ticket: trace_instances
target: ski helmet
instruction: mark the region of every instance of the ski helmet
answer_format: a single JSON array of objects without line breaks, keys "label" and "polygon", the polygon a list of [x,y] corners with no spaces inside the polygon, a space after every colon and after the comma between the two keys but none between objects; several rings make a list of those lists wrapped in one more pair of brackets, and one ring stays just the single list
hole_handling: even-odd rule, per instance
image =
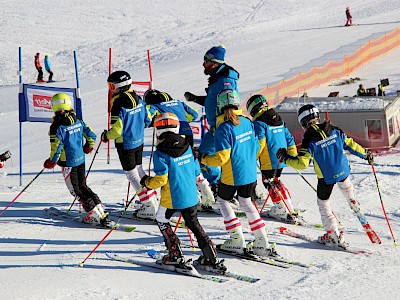
[{"label": "ski helmet", "polygon": [[298,120],[300,124],[303,128],[308,128],[309,123],[313,120],[318,119],[319,119],[319,111],[314,105],[308,104],[301,107],[298,112]]},{"label": "ski helmet", "polygon": [[169,94],[165,92],[161,92],[157,90],[153,89],[150,89],[146,91],[143,97],[144,100],[147,105],[151,104],[155,104],[172,100],[172,98]]},{"label": "ski helmet", "polygon": [[224,109],[229,108],[235,108],[237,109],[240,105],[240,98],[238,93],[234,90],[231,89],[227,89],[220,92],[217,97],[217,114],[220,115],[222,114]]},{"label": "ski helmet", "polygon": [[154,125],[156,132],[157,137],[166,132],[171,132],[177,134],[179,133],[180,124],[179,120],[175,114],[167,112],[166,112],[159,115],[155,118]]},{"label": "ski helmet", "polygon": [[112,91],[117,90],[117,89],[122,92],[128,90],[130,87],[132,82],[130,74],[125,71],[116,71],[112,73],[111,73],[108,78],[107,80],[109,88]]},{"label": "ski helmet", "polygon": [[58,93],[54,95],[53,94],[51,101],[51,105],[53,112],[54,112],[63,111],[61,110],[67,111],[71,110],[72,106],[72,103],[70,98],[67,94],[63,93]]},{"label": "ski helmet", "polygon": [[263,107],[268,107],[268,103],[266,99],[263,95],[256,94],[249,98],[246,104],[246,108],[247,110],[253,118]]}]

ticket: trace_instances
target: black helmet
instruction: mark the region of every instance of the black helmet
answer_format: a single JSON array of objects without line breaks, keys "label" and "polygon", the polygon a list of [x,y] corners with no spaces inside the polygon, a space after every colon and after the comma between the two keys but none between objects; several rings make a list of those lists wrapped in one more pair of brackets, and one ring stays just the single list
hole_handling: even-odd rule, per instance
[{"label": "black helmet", "polygon": [[246,108],[247,110],[253,118],[263,107],[268,107],[268,103],[266,99],[263,95],[256,94],[256,95],[251,96],[248,100],[246,104]]},{"label": "black helmet", "polygon": [[153,89],[150,89],[146,91],[143,97],[143,99],[147,105],[151,104],[155,104],[172,100],[172,98],[169,94],[165,92],[161,92],[157,90]]},{"label": "black helmet", "polygon": [[308,104],[301,107],[298,112],[298,120],[300,124],[303,128],[308,128],[309,123],[313,120],[318,119],[319,119],[319,111],[314,105]]},{"label": "black helmet", "polygon": [[109,85],[109,89],[111,90],[115,90],[117,89],[122,92],[128,90],[130,87],[132,82],[130,74],[125,71],[116,71],[112,73],[108,77],[107,81]]}]

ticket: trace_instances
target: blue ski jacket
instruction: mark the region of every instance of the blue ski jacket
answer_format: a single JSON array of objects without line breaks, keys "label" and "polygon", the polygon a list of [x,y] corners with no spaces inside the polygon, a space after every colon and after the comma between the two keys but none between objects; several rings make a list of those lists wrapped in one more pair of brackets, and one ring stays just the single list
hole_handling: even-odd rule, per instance
[{"label": "blue ski jacket", "polygon": [[198,117],[197,111],[193,108],[179,100],[170,100],[170,101],[147,105],[147,106],[151,120],[157,115],[166,112],[172,113],[176,115],[180,123],[180,128],[179,133],[182,135],[193,135],[191,128],[189,123]]},{"label": "blue ski jacket", "polygon": [[314,158],[313,165],[318,178],[323,178],[327,184],[333,184],[343,180],[349,176],[350,172],[349,162],[343,150],[347,150],[351,153],[366,160],[367,154],[366,150],[352,139],[346,136],[343,131],[327,122],[320,124],[315,124],[308,128],[304,135],[301,147],[299,151],[299,155],[295,157],[289,156],[285,159],[286,164],[296,169],[306,169],[310,162],[311,158]]},{"label": "blue ski jacket", "polygon": [[259,142],[255,135],[254,125],[249,119],[242,115],[242,110],[234,110],[235,114],[240,116],[240,124],[236,126],[230,121],[224,121],[224,115],[218,116],[215,138],[216,153],[213,155],[204,155],[200,162],[209,166],[222,166],[221,177],[221,182],[227,185],[234,186],[246,185],[257,181],[257,175],[256,156],[259,150]]}]

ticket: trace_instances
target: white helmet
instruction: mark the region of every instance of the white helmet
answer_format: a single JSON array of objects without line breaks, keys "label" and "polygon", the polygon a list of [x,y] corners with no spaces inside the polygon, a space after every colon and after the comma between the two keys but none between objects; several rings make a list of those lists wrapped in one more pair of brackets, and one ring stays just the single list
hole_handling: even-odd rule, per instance
[{"label": "white helmet", "polygon": [[308,104],[301,107],[298,112],[298,120],[300,124],[303,128],[308,128],[310,122],[316,119],[319,119],[319,111],[315,106],[311,104]]},{"label": "white helmet", "polygon": [[175,114],[167,112],[166,112],[159,115],[155,118],[154,125],[156,132],[157,137],[158,137],[165,132],[171,132],[177,134],[179,134],[180,124],[179,120]]}]

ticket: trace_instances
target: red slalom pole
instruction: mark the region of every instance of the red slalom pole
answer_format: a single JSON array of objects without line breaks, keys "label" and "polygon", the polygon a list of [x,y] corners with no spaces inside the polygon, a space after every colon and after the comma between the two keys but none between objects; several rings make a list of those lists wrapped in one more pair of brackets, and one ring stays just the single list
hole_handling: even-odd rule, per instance
[{"label": "red slalom pole", "polygon": [[2,210],[4,211],[1,211],[0,216],[10,207],[23,192],[34,182],[45,169],[44,167],[28,184],[7,206]]}]

